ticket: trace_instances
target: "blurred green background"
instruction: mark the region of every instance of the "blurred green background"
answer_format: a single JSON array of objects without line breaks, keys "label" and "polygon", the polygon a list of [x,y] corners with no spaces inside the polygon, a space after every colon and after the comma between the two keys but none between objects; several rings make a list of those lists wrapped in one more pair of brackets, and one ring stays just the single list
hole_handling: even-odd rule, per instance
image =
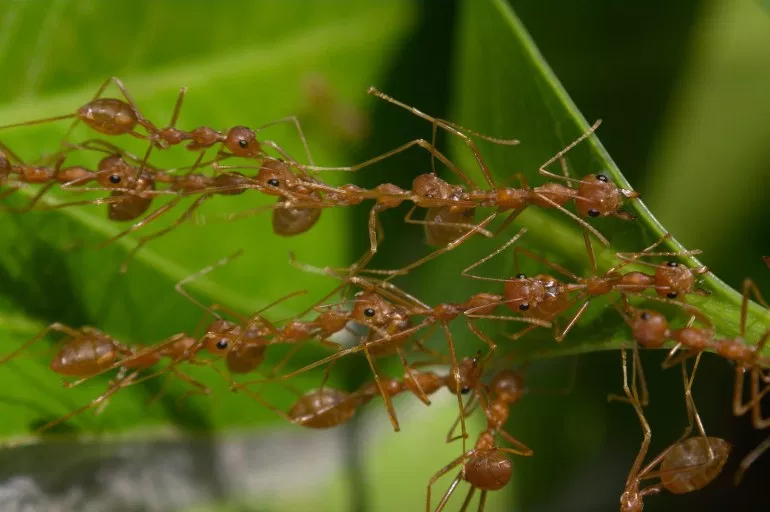
[{"label": "blurred green background", "polygon": [[[0,3],[0,62],[7,78],[0,85],[0,124],[69,112],[84,102],[107,76],[121,76],[147,116],[161,124],[169,117],[179,86],[189,86],[180,126],[258,124],[297,112],[319,165],[354,163],[428,133],[425,123],[364,94],[369,84],[435,115],[453,118],[458,28],[463,22],[457,3],[448,1],[222,2],[216,6],[178,0],[104,3],[60,0]],[[748,275],[764,283],[761,255],[770,253],[762,219],[767,159],[766,93],[770,85],[770,19],[759,3],[716,1],[648,2],[642,6],[609,1],[512,0],[511,4],[587,120],[604,119],[598,136],[653,213],[685,246],[705,249],[702,260],[734,288]],[[297,432],[260,407],[247,408],[221,386],[214,399],[192,399],[180,410],[173,394],[150,407],[143,402],[161,386],[151,382],[145,388],[125,390],[101,416],[84,415],[72,423],[86,433],[103,430],[112,436],[99,443],[50,442],[0,452],[0,509],[119,510],[373,510],[422,509],[428,477],[456,455],[456,446],[443,446],[444,433],[453,417],[452,400],[439,398],[427,411],[410,396],[396,402],[403,431],[394,435],[378,403],[348,427],[321,433]],[[73,240],[94,243],[116,232],[97,207],[1,218],[0,328],[9,340],[22,340],[50,321],[94,325],[131,340],[152,342],[195,325],[201,312],[175,294],[172,283],[240,247],[246,255],[195,284],[197,294],[249,312],[294,289],[309,288],[309,300],[331,286],[328,280],[299,273],[286,263],[289,249],[311,264],[338,266],[349,263],[366,248],[366,209],[324,213],[318,226],[305,235],[284,240],[271,234],[266,214],[228,223],[223,215],[267,201],[246,197],[214,199],[201,212],[198,226],[187,225],[142,251],[126,277],[115,273],[129,243],[99,251],[68,249]],[[536,450],[535,458],[515,461],[516,473],[507,489],[491,494],[486,510],[614,510],[642,434],[630,408],[606,404],[606,393],[620,389],[619,354],[612,352],[581,356],[574,391],[565,397],[536,392],[565,386],[571,359],[532,364],[527,374],[533,391],[513,412],[509,430]],[[717,483],[694,495],[649,497],[646,510],[761,510],[770,503],[764,484],[770,460],[760,459],[737,490],[730,480],[738,460],[765,437],[729,411],[733,368],[714,357],[705,357],[694,394],[708,432],[735,442],[735,455]],[[98,393],[105,383],[65,393],[39,363],[18,361],[2,377],[2,435],[18,436],[35,423],[58,416]],[[647,414],[654,431],[652,455],[678,435],[685,420],[678,372],[658,372],[660,354],[644,354],[653,401]],[[391,268],[410,261],[423,252],[422,230],[405,228],[398,212],[383,216],[387,238],[373,267]],[[28,160],[55,151],[64,124],[0,132],[1,139]],[[404,186],[430,162],[416,151],[355,176],[358,184],[371,186],[387,180]],[[369,378],[368,369],[358,360],[340,366],[334,384],[351,388]],[[279,128],[268,133],[298,157],[302,151],[292,130]],[[157,165],[174,165],[190,155],[181,150],[155,159]],[[273,312],[283,319],[302,307],[301,299]],[[420,277],[451,286],[451,282],[428,272]],[[142,144],[120,141],[140,153]],[[306,361],[322,352],[307,350]]]}]

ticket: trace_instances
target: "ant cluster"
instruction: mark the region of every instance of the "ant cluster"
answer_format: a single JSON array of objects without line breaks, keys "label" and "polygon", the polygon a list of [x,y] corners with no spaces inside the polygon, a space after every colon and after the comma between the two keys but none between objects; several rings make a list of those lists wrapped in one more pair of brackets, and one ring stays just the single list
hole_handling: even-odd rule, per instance
[{"label": "ant cluster", "polygon": [[[369,93],[432,123],[433,142],[418,138],[352,167],[318,167],[314,163],[298,119],[291,116],[254,129],[239,125],[222,132],[203,125],[188,131],[176,127],[186,89],[181,89],[169,125],[162,129],[145,117],[119,79],[104,82],[94,99],[70,114],[5,126],[0,129],[74,119],[61,150],[46,162],[28,164],[0,141],[0,198],[6,198],[28,185],[41,187],[25,206],[3,209],[17,213],[106,203],[110,221],[132,223],[104,244],[134,233],[168,213],[186,197],[195,199],[168,227],[140,238],[129,257],[151,240],[174,231],[209,198],[255,191],[278,199],[271,209],[273,231],[279,236],[296,236],[314,227],[324,209],[353,206],[370,201],[367,250],[349,269],[321,269],[291,260],[293,266],[333,278],[339,285],[305,312],[279,321],[268,319],[270,307],[307,292],[295,291],[247,317],[218,304],[203,306],[189,296],[183,286],[233,259],[228,257],[177,283],[177,291],[215,317],[201,333],[178,333],[150,346],[131,346],[92,326],[75,328],[56,322],[17,348],[0,356],[0,367],[28,351],[29,347],[54,332],[65,336],[50,364],[51,372],[74,379],[64,383],[69,388],[104,374],[112,374],[106,391],[83,406],[38,428],[40,434],[90,409],[101,410],[118,391],[163,375],[190,385],[191,393],[209,395],[210,389],[184,371],[189,366],[203,366],[226,380],[233,392],[242,393],[289,422],[302,427],[324,430],[350,421],[358,409],[381,397],[394,430],[401,429],[392,398],[410,393],[429,406],[430,396],[443,389],[456,397],[459,415],[446,440],[462,442],[459,456],[437,471],[428,484],[426,510],[432,510],[431,488],[445,473],[458,472],[434,510],[443,510],[461,481],[470,485],[460,510],[467,510],[476,491],[480,491],[478,510],[483,510],[488,492],[504,488],[514,473],[510,456],[533,456],[533,451],[506,430],[510,410],[528,391],[522,373],[509,367],[497,351],[497,341],[478,325],[481,321],[527,324],[506,337],[514,341],[537,329],[552,329],[555,344],[563,341],[596,298],[609,297],[630,331],[633,353],[630,380],[626,349],[621,350],[624,397],[609,397],[632,404],[645,436],[619,501],[621,511],[642,511],[644,496],[661,492],[686,493],[703,488],[718,476],[732,448],[724,439],[707,435],[690,392],[701,353],[707,349],[736,364],[733,414],[751,413],[753,425],[760,430],[770,425],[762,415],[761,400],[770,390],[770,359],[762,355],[770,329],[753,345],[744,341],[750,295],[768,307],[752,280],[744,283],[739,337],[720,339],[709,317],[685,299],[690,295],[709,295],[696,282],[709,269],[688,267],[675,258],[696,255],[699,251],[666,252],[657,249],[670,237],[666,235],[640,252],[616,252],[617,263],[605,272],[599,272],[591,237],[608,247],[610,243],[588,220],[606,216],[630,223],[635,217],[623,209],[625,200],[638,198],[638,193],[618,187],[607,174],[589,174],[579,179],[570,177],[564,155],[595,132],[598,123],[539,167],[539,173],[549,181],[533,188],[521,174],[519,188],[497,184],[474,138],[511,146],[519,141],[493,138],[431,116],[371,88]],[[495,251],[465,268],[461,275],[496,287],[458,302],[428,305],[391,281],[458,247],[474,236],[496,237],[529,207],[556,210],[577,224],[583,232],[591,275],[584,278],[522,246],[525,227]],[[659,348],[674,341],[663,367],[681,366],[689,423],[682,436],[644,466],[652,432],[642,410],[649,400],[637,348]],[[352,184],[330,185],[318,177],[324,171],[357,171],[415,146],[423,149],[449,169],[462,184],[449,183],[433,172],[416,175],[409,190],[387,182],[369,189]],[[378,215],[405,203],[411,204],[404,222],[422,226],[434,252],[401,268],[389,270],[367,268],[384,237]],[[326,384],[336,361],[362,351],[374,378],[355,390],[338,389]],[[469,148],[486,183],[479,185],[434,146],[439,128],[459,138]],[[277,143],[259,138],[263,129],[278,122],[293,125],[304,146],[309,164],[299,163]],[[73,126],[81,122],[102,136],[129,136],[149,143],[141,158],[97,137],[76,144],[69,141]],[[150,154],[184,143],[197,157],[191,167],[165,170],[150,164]],[[517,263],[516,275],[491,277],[474,274],[478,267],[511,248]],[[311,343],[322,345],[334,353],[288,373],[279,374],[301,347]],[[457,352],[451,326],[462,321],[487,349],[468,356]],[[290,345],[284,357],[262,378],[243,381],[234,378],[260,371],[271,345]],[[48,192],[57,185],[65,194],[94,189],[108,196],[67,202],[46,202]],[[285,411],[267,399],[261,385],[277,384],[295,396],[295,403]],[[690,319],[685,326],[672,327],[664,314],[639,303],[656,302],[680,308]],[[322,366],[325,374],[316,389],[303,392],[289,382],[292,377]],[[479,409],[487,424],[469,448],[466,420]],[[382,375],[375,362],[396,355],[405,373],[399,378]],[[103,155],[95,169],[65,163],[78,152],[94,152]],[[518,273],[518,257],[531,259],[547,273],[532,275]],[[446,351],[429,348],[424,341],[438,327],[443,335]],[[770,438],[744,459],[738,477],[770,444]],[[122,99],[101,97],[110,82],[120,88]],[[356,342],[347,348],[337,341],[343,331]],[[744,403],[744,380],[748,372],[751,398]],[[422,369],[430,364],[449,367],[443,373]],[[492,210],[481,221],[475,220],[478,209]],[[546,169],[561,161],[563,175]],[[214,159],[204,160],[205,150],[216,147]],[[152,205],[163,195],[171,199],[153,210]],[[642,488],[641,481],[654,478],[660,483]],[[488,229],[498,216],[505,217],[495,230]],[[245,163],[224,165],[231,158],[247,159]],[[423,219],[414,218],[416,210],[425,210]]]}]

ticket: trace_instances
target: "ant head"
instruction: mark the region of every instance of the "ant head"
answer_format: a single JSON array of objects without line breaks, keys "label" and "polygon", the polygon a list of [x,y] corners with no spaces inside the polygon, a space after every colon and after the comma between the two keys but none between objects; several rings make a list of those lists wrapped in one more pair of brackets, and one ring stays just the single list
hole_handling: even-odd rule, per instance
[{"label": "ant head", "polygon": [[658,266],[655,275],[655,286],[656,292],[659,296],[674,299],[686,294],[692,292],[695,286],[696,278],[695,274],[690,268],[675,261],[669,261],[664,265]]},{"label": "ant head", "polygon": [[611,215],[626,219],[634,217],[627,212],[620,211],[624,197],[635,197],[639,194],[619,189],[606,174],[591,174],[584,177],[580,182],[575,200],[577,210],[580,215],[586,217],[603,217]]},{"label": "ant head", "polygon": [[240,329],[238,325],[223,319],[218,319],[210,324],[204,336],[204,348],[212,354],[223,354],[229,351],[232,347],[232,342],[240,335]]},{"label": "ant head", "polygon": [[371,325],[380,326],[387,323],[394,309],[393,305],[376,293],[372,291],[363,291],[357,293],[355,297],[355,303],[351,315],[353,319],[365,325]]},{"label": "ant head", "polygon": [[103,187],[107,189],[124,189],[133,187],[137,173],[135,169],[128,164],[118,155],[110,155],[99,161],[98,170],[96,174],[96,181]]},{"label": "ant head", "polygon": [[283,196],[281,192],[289,190],[297,181],[297,176],[291,171],[290,164],[281,160],[273,159],[267,159],[262,163],[255,179],[258,184],[265,188],[264,192],[269,194]]},{"label": "ant head", "polygon": [[665,317],[660,313],[653,310],[641,309],[634,310],[628,322],[631,328],[633,339],[646,348],[660,348],[669,336],[668,323]]},{"label": "ant head", "polygon": [[535,307],[537,304],[539,295],[536,289],[539,282],[528,278],[522,274],[518,274],[515,279],[507,280],[504,285],[504,300],[505,305],[515,312],[524,313]]},{"label": "ant head", "polygon": [[236,126],[229,130],[224,141],[224,145],[230,152],[239,157],[250,158],[258,157],[261,153],[261,146],[256,137],[256,133],[248,127],[242,126]]},{"label": "ant head", "polygon": [[526,385],[522,375],[512,370],[505,370],[498,373],[493,379],[491,383],[492,392],[505,402],[509,404],[517,403],[526,392]]},{"label": "ant head", "polygon": [[[465,358],[457,364],[458,369],[457,376],[453,371],[450,375],[449,390],[453,393],[458,387],[462,394],[467,394],[472,390],[478,388],[483,370],[480,357],[480,352],[474,358]],[[455,384],[454,380],[459,377]]]}]

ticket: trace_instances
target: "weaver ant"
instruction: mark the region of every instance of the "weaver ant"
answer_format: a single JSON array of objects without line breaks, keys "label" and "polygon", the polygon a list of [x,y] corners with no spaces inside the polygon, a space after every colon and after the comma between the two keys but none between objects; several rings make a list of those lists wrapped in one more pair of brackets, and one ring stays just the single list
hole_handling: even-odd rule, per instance
[{"label": "weaver ant", "polygon": [[[574,198],[579,216],[594,217],[615,216],[624,220],[633,220],[634,216],[620,209],[624,199],[638,198],[639,194],[633,191],[619,188],[604,174],[590,174],[581,179],[575,179],[551,173],[545,169],[557,160],[563,161],[564,155],[594,132],[599,125],[599,120],[582,135],[540,166],[539,172],[549,178],[567,181],[567,186],[551,183],[530,190],[523,175],[517,175],[523,184],[523,189],[502,188],[497,185],[488,167],[474,141],[464,131],[496,144],[510,145],[517,144],[518,141],[498,139],[474,132],[446,120],[435,118],[389,96],[370,86],[369,93],[431,122],[433,126],[434,140],[438,126],[461,138],[470,149],[491,191],[487,192],[481,191],[475,187],[471,193],[478,200],[484,198],[487,202],[486,206],[498,206],[501,211],[513,210],[502,226],[507,226],[523,209],[532,204],[547,208],[556,208],[567,214],[599,238],[605,245],[609,245],[608,241],[597,231],[584,221],[562,207],[570,200]],[[572,189],[573,182],[579,185],[577,190]],[[567,169],[565,164],[564,169],[566,175]]]},{"label": "weaver ant", "polygon": [[[460,510],[466,510],[477,489],[482,490],[478,508],[479,512],[483,511],[485,505],[487,492],[500,489],[506,485],[512,476],[512,463],[505,454],[508,453],[525,456],[533,456],[533,451],[512,436],[502,428],[508,420],[510,407],[519,401],[526,391],[522,377],[517,373],[507,369],[498,373],[492,380],[490,386],[483,386],[490,395],[488,401],[481,392],[481,386],[474,387],[475,395],[487,419],[487,427],[479,436],[474,447],[441,469],[431,477],[427,490],[426,511],[431,512],[431,489],[437,480],[457,466],[462,465],[461,469],[442,498],[435,511],[442,511],[461,480],[466,480],[471,486]],[[500,448],[495,441],[496,433],[516,448]],[[461,416],[466,413],[462,411]]]},{"label": "weaver ant", "polygon": [[[682,370],[686,393],[689,423],[682,436],[642,468],[643,462],[648,450],[651,438],[651,430],[644,415],[636,388],[629,388],[626,349],[621,349],[623,376],[623,386],[628,401],[634,408],[643,429],[644,437],[641,447],[628,476],[623,494],[620,499],[620,512],[641,512],[644,506],[643,497],[656,494],[665,489],[674,494],[683,494],[701,489],[716,479],[724,466],[731,450],[731,445],[722,439],[706,435],[694,408],[690,392],[697,362],[689,379],[684,364]],[[661,483],[640,489],[641,481],[657,477]],[[689,437],[693,427],[693,415],[698,423],[701,435],[694,437]],[[636,371],[636,363],[632,370]],[[653,470],[659,466],[658,471]]]},{"label": "weaver ant", "polygon": [[[510,241],[462,271],[462,276],[485,281],[500,282],[504,283],[504,300],[500,302],[512,310],[528,317],[555,322],[555,318],[580,301],[585,301],[561,331],[555,324],[555,339],[559,343],[580,319],[594,298],[616,291],[626,294],[638,294],[652,288],[664,302],[688,293],[708,294],[695,287],[695,277],[709,271],[705,266],[691,269],[672,260],[664,265],[640,262],[639,258],[651,256],[677,256],[699,254],[699,250],[679,252],[652,252],[655,248],[671,236],[667,234],[639,253],[617,253],[621,262],[599,276],[590,240],[586,234],[585,239],[593,276],[586,278],[580,277],[563,267],[540,256],[525,248],[518,246],[514,248],[515,265],[518,271],[519,264],[518,259],[519,254],[544,264],[559,273],[570,278],[573,282],[565,283],[550,275],[540,274],[530,277],[520,272],[514,278],[504,279],[476,275],[469,272],[501,253],[513,244],[527,231],[524,227]],[[653,275],[637,271],[622,273],[617,271],[633,262],[653,266],[656,270]],[[517,339],[529,331],[525,330],[515,335],[513,339]]]},{"label": "weaver ant", "polygon": [[[33,344],[45,337],[49,332],[59,332],[67,336],[63,344],[51,361],[49,367],[53,372],[66,377],[78,377],[76,381],[65,381],[65,387],[72,387],[101,374],[114,369],[118,369],[117,375],[109,382],[107,391],[89,403],[36,429],[40,433],[66,421],[72,417],[95,407],[103,408],[111,396],[124,388],[151,378],[158,374],[142,375],[142,371],[150,368],[166,357],[173,360],[182,357],[196,341],[184,333],[174,335],[154,346],[128,346],[111,336],[95,328],[86,326],[76,329],[60,323],[53,323],[32,338],[4,357],[0,358],[0,366],[15,358]],[[166,369],[179,379],[194,386],[199,394],[208,394],[209,390],[202,384],[169,365]]]},{"label": "weaver ant", "polygon": [[[253,130],[244,126],[235,126],[224,133],[205,126],[198,127],[190,131],[181,130],[175,127],[187,88],[181,88],[168,127],[159,129],[141,113],[138,106],[121,80],[116,77],[111,77],[100,86],[92,100],[78,109],[74,113],[1,126],[0,129],[42,124],[67,119],[75,119],[68,131],[67,138],[77,124],[82,121],[92,129],[104,135],[128,135],[151,142],[151,147],[163,149],[188,141],[187,150],[198,151],[220,144],[234,156],[246,158],[260,158],[266,156],[263,146],[272,148],[286,158],[292,159],[278,144],[272,141],[258,141],[257,134],[269,126],[281,123],[292,123],[296,128],[311,164],[313,163],[305,136],[295,116],[291,116],[267,123]],[[111,83],[116,84],[124,99],[101,97],[107,87]],[[136,131],[139,126],[146,129],[147,135]],[[218,158],[227,155],[220,151]]]}]

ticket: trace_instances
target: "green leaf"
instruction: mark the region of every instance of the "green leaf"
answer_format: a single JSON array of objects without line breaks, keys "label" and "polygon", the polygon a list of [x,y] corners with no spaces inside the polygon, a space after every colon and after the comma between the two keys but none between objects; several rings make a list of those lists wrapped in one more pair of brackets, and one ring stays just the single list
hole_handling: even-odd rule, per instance
[{"label": "green leaf", "polygon": [[[491,136],[520,139],[522,144],[515,147],[495,145],[484,141],[478,141],[482,153],[497,182],[511,181],[516,173],[523,173],[535,186],[546,181],[537,171],[542,164],[587,130],[589,126],[542,57],[510,6],[503,0],[462,2],[460,33],[458,37],[455,94],[456,108],[451,120]],[[527,360],[618,348],[630,345],[629,332],[620,315],[609,306],[608,298],[601,298],[592,302],[579,324],[561,343],[554,342],[552,331],[541,329],[514,343],[498,336],[501,349],[514,351],[517,360]],[[561,213],[530,207],[515,223],[529,229],[518,243],[581,275],[590,274],[583,238],[578,224]],[[666,230],[640,200],[627,201],[626,208],[638,217],[633,223],[610,218],[589,221],[610,240],[610,248],[594,243],[600,273],[617,263],[615,253],[639,251],[665,234]],[[687,301],[699,307],[712,321],[722,336],[733,337],[738,334],[741,296],[711,273],[702,278],[704,288],[713,293],[709,298],[688,297]],[[607,173],[621,188],[631,188],[599,140],[602,131],[613,127],[603,125],[596,136],[574,148],[567,156],[570,170],[575,177],[597,172]],[[492,240],[476,240],[441,261],[443,275],[456,275],[461,269],[502,245],[506,238]],[[748,315],[747,341],[755,342],[768,327],[766,311],[752,303]],[[502,278],[513,275],[512,249],[481,267],[483,275]],[[483,187],[483,178],[468,149],[459,142],[453,142],[454,158],[467,170],[473,170],[475,179]],[[499,292],[487,284],[462,283],[455,286],[455,298],[461,300],[473,291]],[[680,309],[664,307],[672,324],[683,324],[689,318]],[[530,261],[522,270],[529,274],[548,272],[565,281],[569,279]],[[683,246],[673,239],[660,246],[663,251],[685,251]],[[499,327],[499,322],[488,329],[512,333],[519,325]],[[682,257],[683,261],[693,267],[701,265],[696,258]],[[659,308],[660,304],[651,301],[650,307]],[[461,344],[473,336],[461,338]],[[553,172],[560,172],[556,163]]]},{"label": "green leaf", "polygon": [[[106,76],[119,75],[146,116],[160,124],[167,123],[180,86],[189,87],[178,125],[186,127],[205,125],[220,128],[241,124],[256,126],[297,112],[305,126],[317,162],[329,165],[351,160],[356,142],[340,143],[342,136],[322,108],[314,107],[302,84],[320,75],[336,99],[366,120],[366,86],[380,79],[413,23],[415,13],[408,2],[384,2],[370,7],[351,1],[334,5],[319,1],[302,3],[250,2],[246,5],[186,6],[182,15],[179,3],[145,1],[79,8],[77,3],[52,2],[45,6],[14,2],[0,8],[0,25],[5,26],[0,42],[0,58],[6,74],[19,79],[0,84],[0,124],[70,113],[90,99]],[[99,251],[92,247],[126,227],[107,220],[103,206],[74,207],[48,212],[0,216],[4,245],[0,259],[0,330],[4,341],[1,353],[7,353],[52,321],[76,326],[93,325],[130,344],[152,344],[180,331],[191,331],[204,313],[175,292],[174,283],[240,248],[245,255],[188,286],[203,304],[222,304],[247,314],[297,289],[308,289],[309,294],[271,309],[274,318],[287,318],[328,291],[333,282],[297,271],[288,265],[288,251],[311,251],[323,246],[325,262],[339,267],[350,261],[349,212],[327,210],[313,230],[299,237],[281,238],[272,234],[268,214],[226,223],[224,215],[272,202],[248,193],[236,198],[214,198],[200,209],[201,226],[189,222],[140,251],[124,276],[117,271],[133,241],[125,238]],[[147,400],[163,391],[161,378],[118,392],[101,416],[77,415],[68,425],[125,435],[186,428],[205,430],[276,420],[273,414],[261,407],[243,407],[243,397],[230,393],[220,378],[194,369],[190,375],[215,388],[213,398],[188,398],[180,408],[178,400],[189,388],[177,381],[151,406]],[[106,389],[107,378],[66,390],[48,366],[51,344],[42,341],[0,369],[0,383],[6,393],[0,437],[15,443],[35,426],[58,417],[95,398]],[[2,140],[28,162],[57,150],[67,121],[1,131]],[[277,127],[263,132],[296,156],[303,151],[295,130]],[[177,167],[191,164],[195,155],[181,147],[156,156],[158,164]],[[167,226],[191,203],[187,200],[164,218],[140,230],[132,239]],[[142,141],[110,139],[139,155],[144,153]],[[95,135],[84,128],[73,137],[76,141]],[[36,27],[34,40],[20,37]],[[35,191],[29,188],[16,195],[30,197]],[[98,154],[86,161],[93,166]]]}]

